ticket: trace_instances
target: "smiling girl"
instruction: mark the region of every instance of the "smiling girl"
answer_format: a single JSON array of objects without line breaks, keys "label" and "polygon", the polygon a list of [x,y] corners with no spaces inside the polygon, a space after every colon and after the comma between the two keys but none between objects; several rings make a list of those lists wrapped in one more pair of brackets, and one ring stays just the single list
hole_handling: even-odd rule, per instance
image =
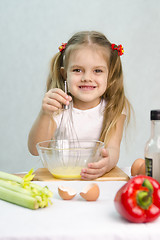
[{"label": "smiling girl", "polygon": [[[85,180],[90,180],[101,176],[115,167],[119,159],[120,145],[123,134],[123,129],[125,121],[130,119],[130,104],[125,95],[124,90],[122,68],[120,57],[123,53],[123,49],[121,45],[111,44],[105,36],[101,33],[93,31],[76,32],[67,43],[63,44],[59,47],[59,52],[52,58],[50,72],[47,83],[47,91],[43,99],[41,110],[30,132],[28,140],[28,145],[30,152],[34,155],[38,155],[36,148],[36,143],[46,140],[52,139],[60,124],[61,114],[57,114],[63,105],[71,105],[73,121],[74,126],[78,139],[90,139],[104,141],[105,147],[102,151],[102,157],[99,162],[89,163],[87,168],[81,170],[81,178]],[[64,81],[67,81],[68,89],[70,94],[68,96],[64,91]]]}]

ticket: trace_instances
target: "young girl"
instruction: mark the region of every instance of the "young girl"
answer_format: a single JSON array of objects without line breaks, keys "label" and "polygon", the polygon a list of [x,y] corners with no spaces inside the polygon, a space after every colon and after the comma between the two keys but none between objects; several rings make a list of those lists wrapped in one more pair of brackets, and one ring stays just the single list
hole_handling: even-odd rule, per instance
[{"label": "young girl", "polygon": [[[123,53],[123,49],[121,45],[111,44],[103,34],[93,31],[85,31],[74,34],[67,43],[63,44],[59,47],[59,52],[52,58],[50,72],[47,83],[47,91],[44,97],[41,110],[29,134],[28,145],[30,151],[33,155],[37,155],[36,144],[42,141],[47,140],[52,138],[59,126],[60,120],[60,115],[55,113],[62,108],[63,105],[73,104],[72,113],[74,126],[79,139],[93,139],[105,142],[105,147],[102,151],[102,157],[99,162],[89,163],[87,168],[81,170],[81,178],[85,180],[90,180],[101,176],[115,167],[119,159],[120,145],[123,133],[123,129],[126,117],[129,121],[130,115],[130,105],[125,95],[124,90],[121,57]],[[64,81],[67,81],[68,89],[70,94],[68,96],[64,90]]]}]

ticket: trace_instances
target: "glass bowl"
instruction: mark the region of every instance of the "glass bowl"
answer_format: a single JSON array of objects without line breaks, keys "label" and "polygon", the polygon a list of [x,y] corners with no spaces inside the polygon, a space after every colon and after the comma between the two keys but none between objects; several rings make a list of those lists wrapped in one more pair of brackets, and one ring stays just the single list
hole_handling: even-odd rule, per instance
[{"label": "glass bowl", "polygon": [[80,174],[82,168],[86,168],[89,162],[96,162],[100,160],[101,156],[101,149],[104,148],[104,143],[100,141],[94,140],[48,140],[50,141],[45,141],[37,143],[37,145],[36,145],[39,155],[44,167],[47,168],[54,177],[62,179],[79,179],[81,178]]}]

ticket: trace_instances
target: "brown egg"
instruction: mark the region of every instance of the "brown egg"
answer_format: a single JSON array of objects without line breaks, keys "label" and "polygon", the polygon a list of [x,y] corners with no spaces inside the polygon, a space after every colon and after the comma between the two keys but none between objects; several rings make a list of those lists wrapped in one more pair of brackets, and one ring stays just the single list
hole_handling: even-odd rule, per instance
[{"label": "brown egg", "polygon": [[96,201],[98,199],[100,192],[98,185],[96,183],[92,183],[88,185],[80,192],[81,197],[88,201]]},{"label": "brown egg", "polygon": [[136,159],[133,163],[131,167],[131,176],[141,175],[145,175],[145,160],[141,158],[137,158],[139,159]]},{"label": "brown egg", "polygon": [[139,175],[146,175],[145,166],[145,160],[143,164],[142,162],[142,164],[139,171]]},{"label": "brown egg", "polygon": [[60,196],[63,200],[70,200],[74,198],[77,193],[76,191],[68,187],[59,186],[58,188],[58,192]]}]

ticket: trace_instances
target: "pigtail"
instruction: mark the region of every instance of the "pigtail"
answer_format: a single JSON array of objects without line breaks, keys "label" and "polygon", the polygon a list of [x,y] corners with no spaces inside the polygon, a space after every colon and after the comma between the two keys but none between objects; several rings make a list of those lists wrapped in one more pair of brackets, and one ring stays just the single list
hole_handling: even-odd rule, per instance
[{"label": "pigtail", "polygon": [[63,54],[62,52],[58,52],[52,59],[50,65],[50,70],[49,75],[47,81],[47,91],[48,91],[52,88],[62,88],[60,89],[64,90],[64,80],[61,74],[61,70],[60,72],[61,67],[63,67]]},{"label": "pigtail", "polygon": [[127,119],[129,122],[130,114],[130,106],[129,102],[125,96],[124,90],[123,79],[123,75],[122,66],[121,62],[120,57],[117,52],[118,51],[112,51],[111,53],[108,80],[108,84],[106,92],[104,96],[105,100],[106,98],[107,104],[104,113],[104,118],[101,135],[100,140],[105,142],[106,147],[112,135],[116,129],[116,124],[124,108],[126,110],[127,114]]}]

